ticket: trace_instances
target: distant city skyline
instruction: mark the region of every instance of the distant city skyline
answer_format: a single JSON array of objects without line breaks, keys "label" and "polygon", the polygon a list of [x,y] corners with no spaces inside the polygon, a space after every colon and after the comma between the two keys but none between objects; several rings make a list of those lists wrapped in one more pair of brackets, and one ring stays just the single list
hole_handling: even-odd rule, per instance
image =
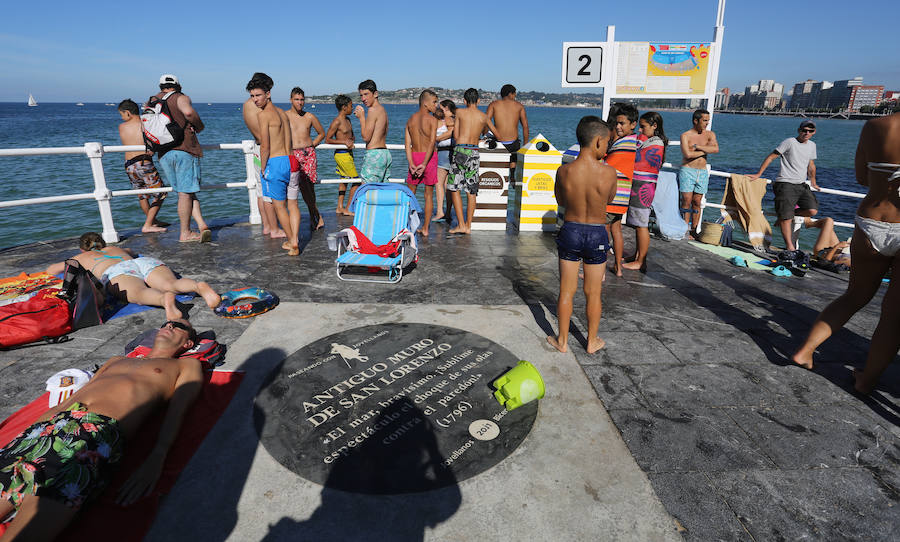
[{"label": "distant city skyline", "polygon": [[[474,3],[473,9],[439,8],[425,12],[422,4],[401,0],[386,7],[352,2],[340,5],[311,3],[298,10],[287,4],[259,9],[240,3],[200,1],[178,5],[177,20],[144,7],[123,9],[122,4],[99,0],[87,6],[73,3],[16,3],[4,8],[4,23],[0,31],[0,57],[4,66],[0,101],[24,102],[30,92],[43,102],[113,102],[125,98],[144,99],[155,89],[160,73],[176,73],[184,83],[185,92],[201,102],[232,102],[245,100],[244,85],[254,71],[264,71],[276,80],[275,101],[286,101],[290,88],[299,84],[311,95],[354,91],[359,81],[373,77],[381,88],[392,90],[420,86],[499,88],[509,82],[523,91],[566,92],[560,86],[562,41],[603,41],[607,24],[615,24],[618,41],[711,41],[717,0],[687,0],[683,3],[645,2],[639,6],[573,0],[560,9],[536,0],[522,0],[516,4]],[[864,78],[867,84],[884,85],[886,90],[900,90],[900,66],[892,49],[884,45],[884,36],[893,35],[894,17],[866,17],[859,27],[848,28],[844,2],[823,0],[812,11],[807,3],[764,0],[752,3],[731,1],[726,7],[724,50],[717,87],[743,89],[757,72],[790,88],[798,81]],[[854,12],[874,15],[889,10],[883,2],[855,1]],[[161,42],[167,36],[174,37],[171,46]],[[461,32],[470,24],[478,33]],[[266,18],[267,28],[254,21]]]}]

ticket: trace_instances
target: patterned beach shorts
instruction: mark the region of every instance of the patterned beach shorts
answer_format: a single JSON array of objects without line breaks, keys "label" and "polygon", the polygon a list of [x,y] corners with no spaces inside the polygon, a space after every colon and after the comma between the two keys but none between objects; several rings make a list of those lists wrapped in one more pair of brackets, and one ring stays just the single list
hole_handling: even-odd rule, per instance
[{"label": "patterned beach shorts", "polygon": [[[144,154],[125,161],[125,169],[131,183],[133,189],[139,189],[160,188],[165,186],[149,154]],[[154,194],[143,194],[139,195],[139,199],[149,199],[150,205],[157,205],[163,201],[166,197],[168,193],[158,193]]]},{"label": "patterned beach shorts", "polygon": [[389,175],[392,162],[392,157],[390,153],[387,149],[368,149],[365,154],[363,165],[359,172],[362,182],[387,182]]},{"label": "patterned beach shorts", "polygon": [[479,186],[479,178],[480,154],[477,146],[456,144],[452,155],[450,169],[447,181],[447,190],[454,191],[459,191],[464,190],[470,194],[477,195]]},{"label": "patterned beach shorts", "polygon": [[293,149],[292,154],[299,163],[300,167],[299,174],[299,180],[313,183],[317,183],[317,155],[314,147],[307,147],[300,149]]},{"label": "patterned beach shorts", "polygon": [[0,495],[18,510],[25,496],[32,495],[49,498],[76,509],[100,495],[111,480],[113,471],[122,458],[124,442],[116,419],[86,411],[82,404],[75,402],[65,411],[58,413],[49,420],[32,424],[0,451]]}]

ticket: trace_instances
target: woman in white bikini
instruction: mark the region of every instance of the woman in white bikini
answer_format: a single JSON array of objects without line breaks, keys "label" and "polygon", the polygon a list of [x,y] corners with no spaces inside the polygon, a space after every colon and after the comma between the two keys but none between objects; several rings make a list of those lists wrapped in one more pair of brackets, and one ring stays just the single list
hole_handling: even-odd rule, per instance
[{"label": "woman in white bikini", "polygon": [[870,301],[880,288],[883,278],[890,269],[892,278],[883,299],[880,319],[871,339],[870,348],[864,369],[855,373],[855,391],[866,394],[874,389],[880,376],[894,358],[900,348],[900,280],[900,112],[889,116],[868,121],[861,133],[855,161],[856,176],[859,183],[868,187],[868,192],[857,210],[856,225],[851,244],[852,265],[847,291],[823,310],[813,325],[805,342],[792,358],[794,362],[807,368],[812,368],[814,350]]},{"label": "woman in white bikini", "polygon": [[[176,278],[173,272],[160,260],[147,256],[137,257],[129,251],[121,248],[108,246],[98,233],[88,232],[81,236],[79,242],[81,252],[71,258],[76,260],[100,281],[108,280],[109,285],[113,286],[117,294],[124,295],[127,301],[143,305],[158,306],[165,308],[167,319],[177,319],[183,317],[181,312],[176,306],[175,294],[193,292],[200,294],[211,309],[216,308],[222,299],[207,283],[184,278]],[[65,268],[65,261],[49,265],[46,272],[54,275],[63,272]]]}]

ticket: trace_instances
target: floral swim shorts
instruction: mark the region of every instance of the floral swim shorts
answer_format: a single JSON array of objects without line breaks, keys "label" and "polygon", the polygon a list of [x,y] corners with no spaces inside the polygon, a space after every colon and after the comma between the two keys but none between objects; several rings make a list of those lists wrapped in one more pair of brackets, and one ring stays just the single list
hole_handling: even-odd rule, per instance
[{"label": "floral swim shorts", "polygon": [[0,498],[11,501],[17,511],[26,495],[33,495],[49,498],[76,509],[100,495],[112,479],[112,472],[122,458],[124,442],[116,419],[86,411],[82,404],[75,402],[65,411],[58,413],[48,421],[38,422],[30,426],[0,451]]},{"label": "floral swim shorts", "polygon": [[447,190],[452,191],[459,191],[464,190],[470,194],[477,195],[479,186],[479,178],[480,154],[477,146],[460,144],[457,144],[452,155],[449,173],[447,180]]},{"label": "floral swim shorts", "polygon": [[[138,189],[161,188],[165,186],[149,154],[144,154],[125,161],[125,169],[131,183],[133,189]],[[157,205],[163,201],[166,197],[168,193],[145,194],[139,195],[139,199],[149,199],[150,205]]]}]

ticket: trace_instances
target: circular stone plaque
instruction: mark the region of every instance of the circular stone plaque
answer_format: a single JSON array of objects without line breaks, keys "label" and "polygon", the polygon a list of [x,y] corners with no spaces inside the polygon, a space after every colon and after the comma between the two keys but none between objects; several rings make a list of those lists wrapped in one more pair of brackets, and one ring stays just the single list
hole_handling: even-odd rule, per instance
[{"label": "circular stone plaque", "polygon": [[271,375],[256,398],[255,425],[264,447],[282,465],[306,479],[334,489],[369,494],[393,494],[419,492],[451,485],[487,470],[513,452],[529,433],[537,413],[537,401],[508,412],[495,401],[490,383],[518,362],[518,358],[501,346],[477,334],[442,326],[411,323],[364,326],[325,337],[293,353]]}]

